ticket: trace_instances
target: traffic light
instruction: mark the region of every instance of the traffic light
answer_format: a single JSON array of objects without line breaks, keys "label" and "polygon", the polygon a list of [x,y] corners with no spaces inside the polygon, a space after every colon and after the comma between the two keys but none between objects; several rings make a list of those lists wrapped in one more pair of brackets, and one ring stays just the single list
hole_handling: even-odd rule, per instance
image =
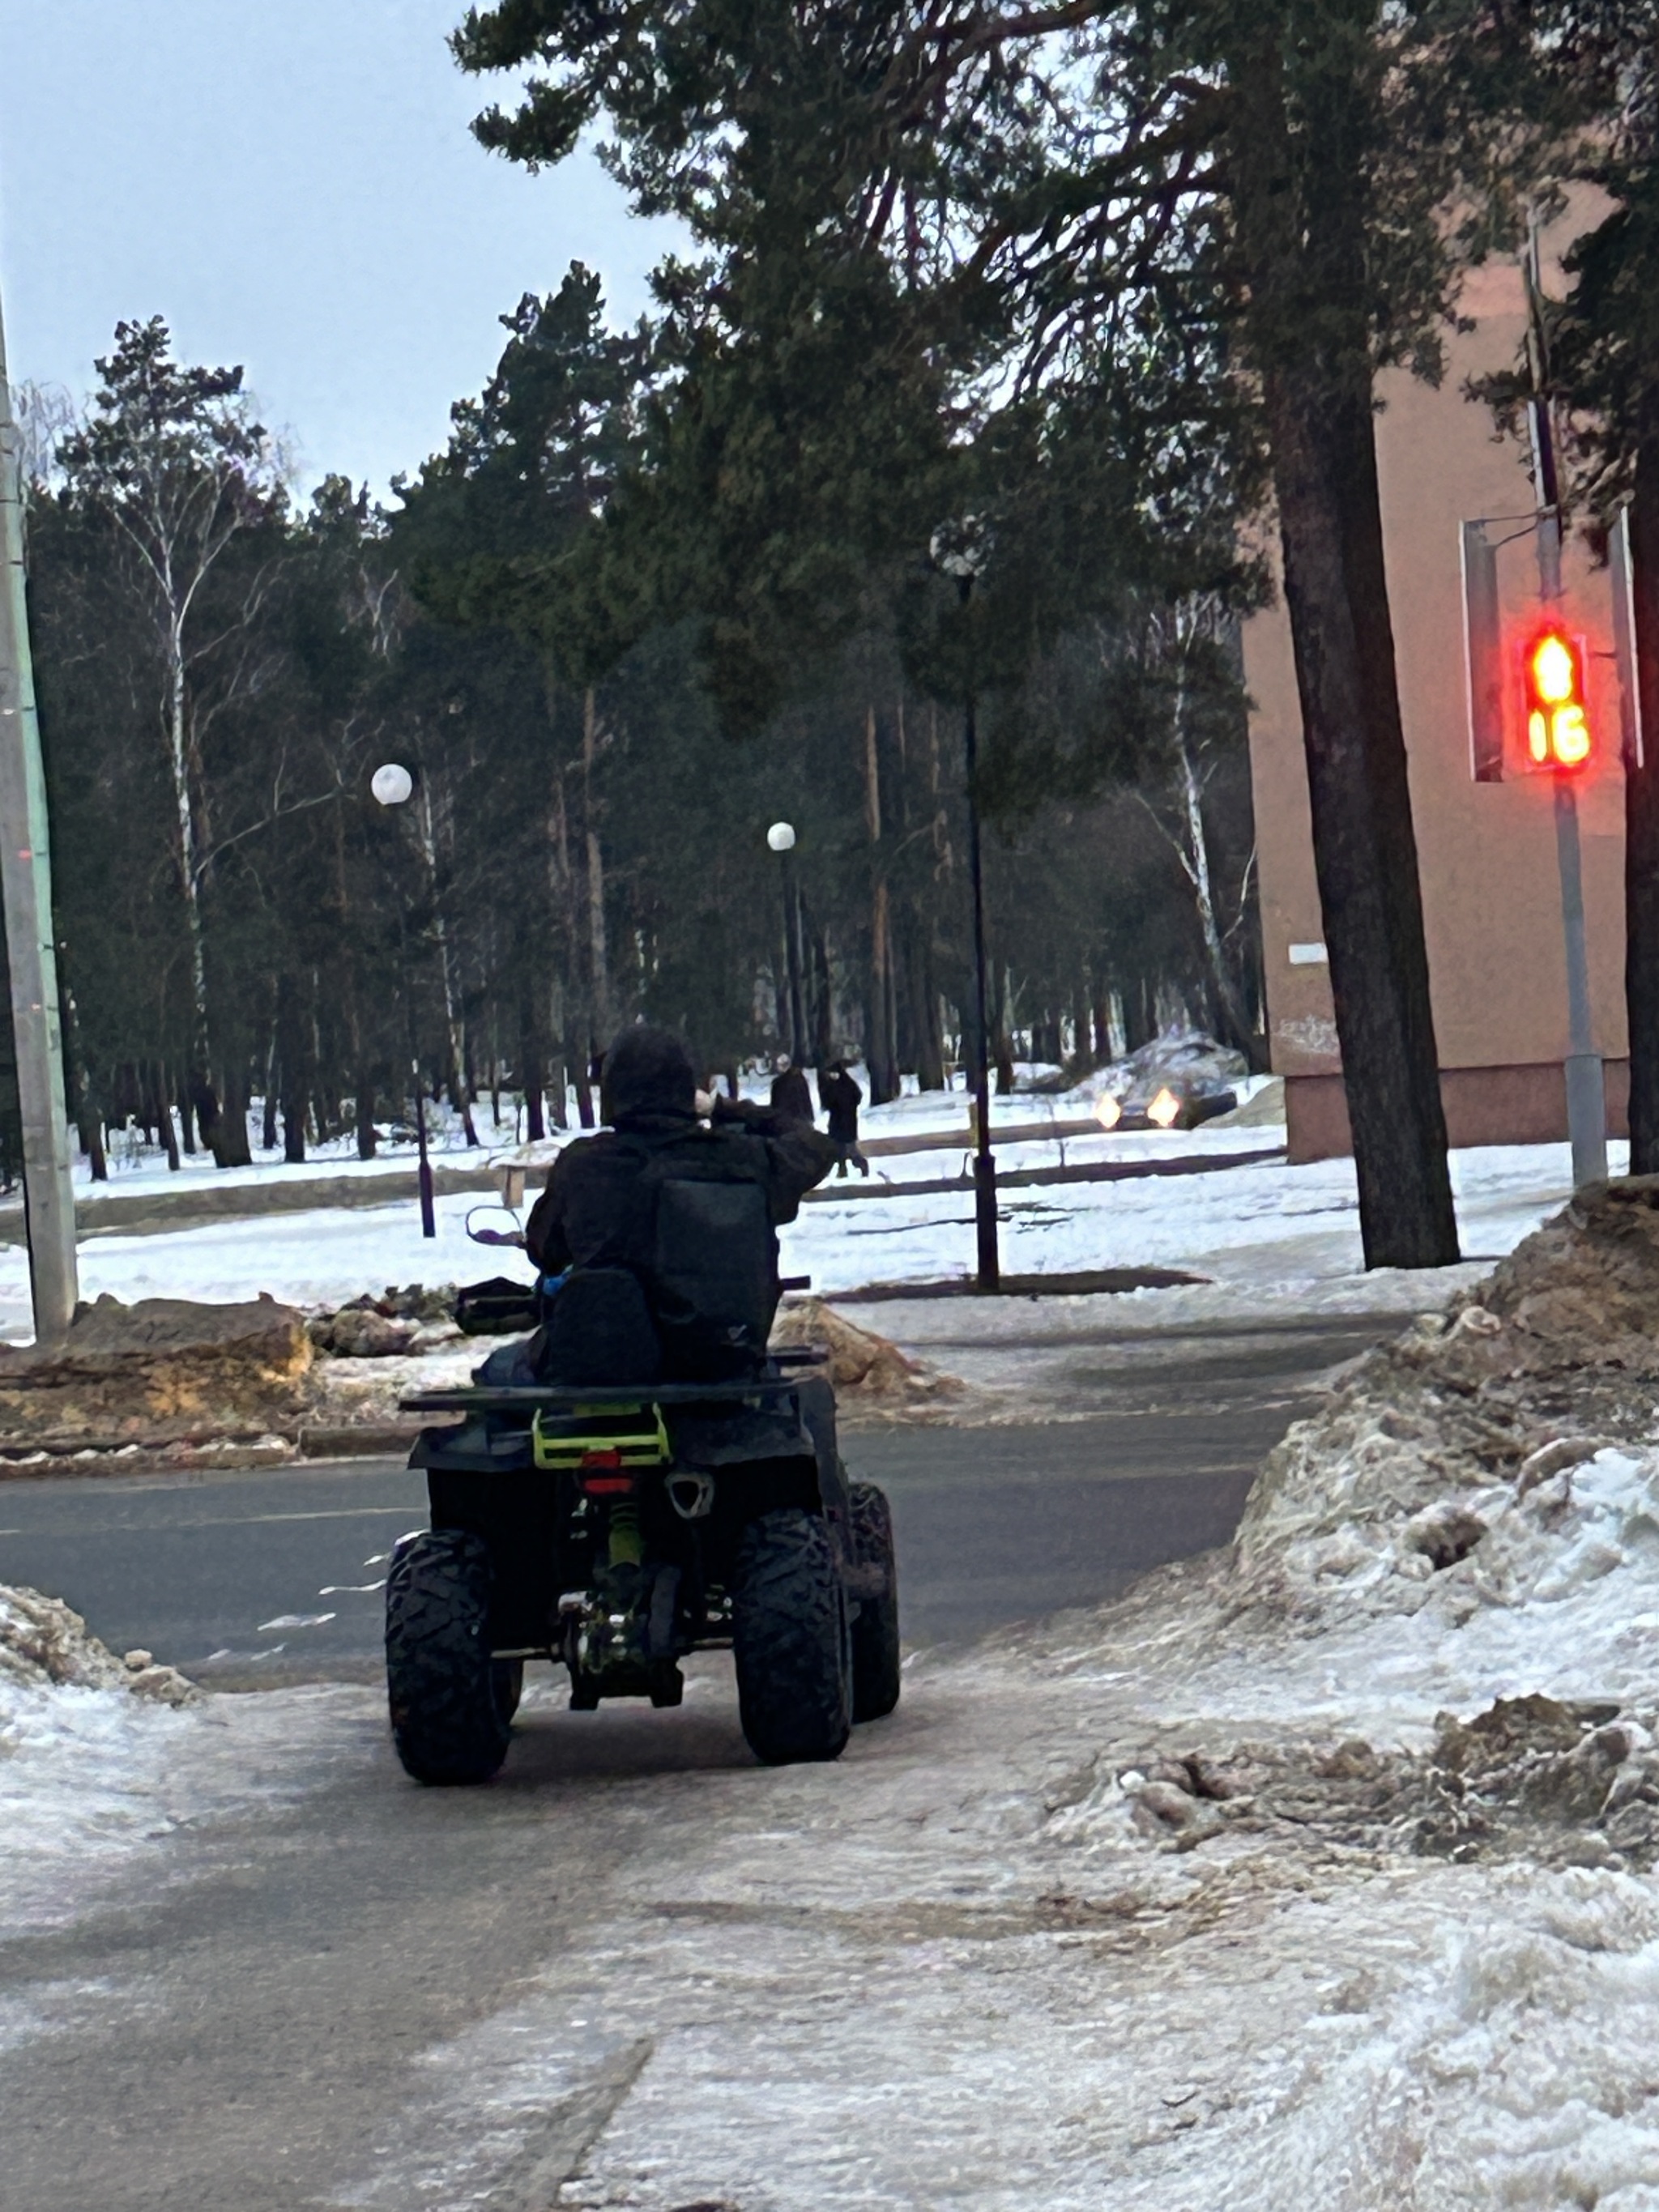
[{"label": "traffic light", "polygon": [[1524,665],[1528,758],[1535,768],[1572,771],[1584,767],[1592,752],[1592,738],[1586,706],[1582,645],[1553,623],[1538,633],[1526,650]]}]

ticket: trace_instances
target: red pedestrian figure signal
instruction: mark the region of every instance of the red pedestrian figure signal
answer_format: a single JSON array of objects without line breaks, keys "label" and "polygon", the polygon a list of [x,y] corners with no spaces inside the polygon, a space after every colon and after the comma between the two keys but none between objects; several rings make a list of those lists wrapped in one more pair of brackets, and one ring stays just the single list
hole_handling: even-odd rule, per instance
[{"label": "red pedestrian figure signal", "polygon": [[1593,748],[1583,684],[1583,657],[1581,645],[1553,625],[1539,633],[1527,650],[1524,665],[1527,710],[1528,756],[1531,764],[1540,769],[1575,770],[1585,766]]}]

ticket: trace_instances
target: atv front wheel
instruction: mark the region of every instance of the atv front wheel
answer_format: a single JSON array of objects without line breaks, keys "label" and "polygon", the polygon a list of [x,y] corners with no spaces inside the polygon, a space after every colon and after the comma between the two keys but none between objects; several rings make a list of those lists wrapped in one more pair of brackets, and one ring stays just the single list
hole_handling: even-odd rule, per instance
[{"label": "atv front wheel", "polygon": [[465,1530],[423,1531],[393,1559],[386,1585],[386,1660],[391,1723],[395,1747],[404,1769],[413,1778],[431,1784],[477,1784],[490,1778],[506,1758],[513,1705],[511,1668],[496,1667],[489,1650],[490,1564],[483,1539]]},{"label": "atv front wheel", "polygon": [[845,1595],[830,1534],[821,1517],[793,1507],[761,1515],[743,1532],[733,1598],[733,1648],[742,1730],[757,1757],[768,1765],[834,1759],[846,1746],[851,1726],[851,1672]]},{"label": "atv front wheel", "polygon": [[890,1504],[884,1492],[873,1484],[860,1483],[851,1486],[850,1502],[855,1565],[854,1583],[858,1612],[852,1626],[853,1719],[857,1723],[890,1715],[900,1699],[902,1677],[896,1562]]}]

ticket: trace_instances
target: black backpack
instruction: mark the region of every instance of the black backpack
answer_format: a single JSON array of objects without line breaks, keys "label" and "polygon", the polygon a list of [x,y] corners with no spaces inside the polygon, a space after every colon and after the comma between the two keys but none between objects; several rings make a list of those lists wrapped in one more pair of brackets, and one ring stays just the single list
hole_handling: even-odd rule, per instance
[{"label": "black backpack", "polygon": [[737,1146],[723,1143],[702,1159],[695,1145],[647,1152],[642,1180],[650,1195],[650,1261],[643,1274],[647,1295],[662,1343],[666,1373],[686,1379],[723,1380],[750,1373],[763,1362],[779,1297],[776,1241],[771,1221],[763,1147],[750,1167]]}]

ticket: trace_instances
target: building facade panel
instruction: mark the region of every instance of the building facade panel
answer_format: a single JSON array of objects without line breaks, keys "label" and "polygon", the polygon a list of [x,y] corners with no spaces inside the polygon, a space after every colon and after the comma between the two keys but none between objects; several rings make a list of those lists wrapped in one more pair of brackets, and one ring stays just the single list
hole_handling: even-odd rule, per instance
[{"label": "building facade panel", "polygon": [[[1437,387],[1393,372],[1381,380],[1377,439],[1389,588],[1428,944],[1435,1022],[1453,1144],[1520,1142],[1565,1136],[1567,1017],[1553,777],[1523,770],[1522,654],[1541,617],[1528,452],[1495,436],[1487,409],[1466,396],[1468,380],[1514,365],[1525,331],[1525,293],[1519,265],[1501,264],[1474,273],[1462,301],[1473,327],[1451,339],[1447,375]],[[1306,775],[1288,618],[1278,604],[1250,620],[1244,635],[1272,1062],[1286,1079],[1292,1157],[1319,1158],[1349,1148],[1313,858]],[[1573,782],[1579,816],[1595,1044],[1608,1060],[1609,1129],[1622,1133],[1626,1040],[1623,993],[1623,781],[1609,576],[1576,538],[1564,552],[1562,613],[1584,643],[1595,756]],[[1504,632],[1509,760],[1504,781],[1475,783],[1472,770],[1463,608],[1462,525],[1492,517]]]}]

